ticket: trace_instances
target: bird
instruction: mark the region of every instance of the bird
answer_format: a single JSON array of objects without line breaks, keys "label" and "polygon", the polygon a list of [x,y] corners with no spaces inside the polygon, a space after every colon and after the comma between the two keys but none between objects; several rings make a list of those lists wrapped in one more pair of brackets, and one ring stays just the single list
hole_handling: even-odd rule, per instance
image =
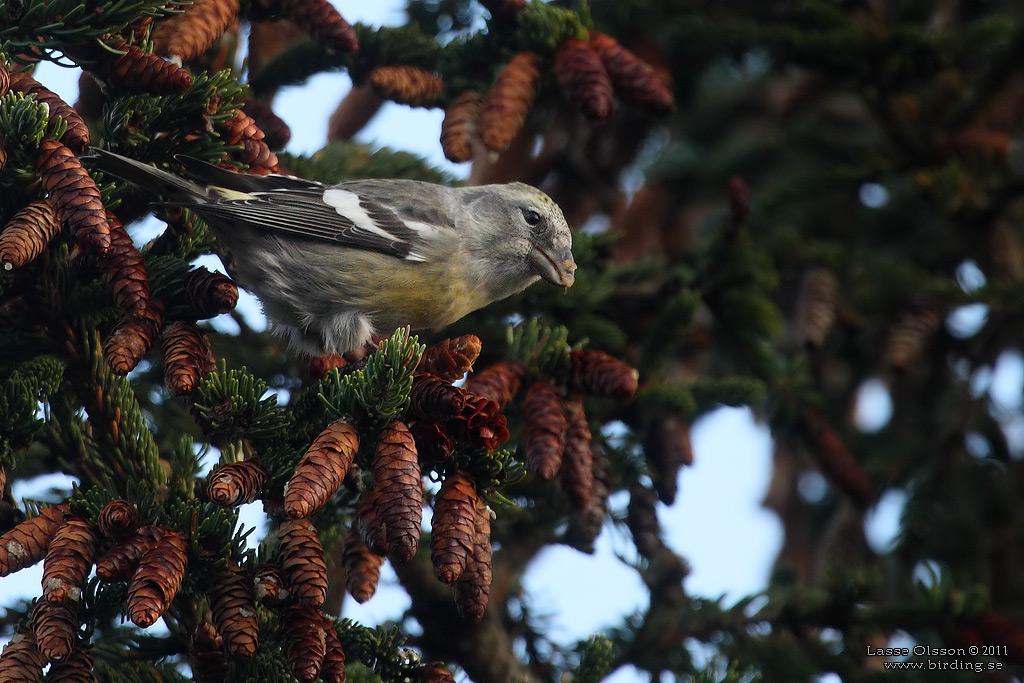
[{"label": "bird", "polygon": [[577,267],[572,254],[572,235],[561,209],[546,193],[521,182],[455,187],[407,179],[360,179],[329,185],[288,175],[252,175],[231,171],[188,156],[175,156],[188,178],[102,148],[92,148],[90,157],[98,170],[152,192],[153,203],[190,209],[210,226],[224,250],[229,274],[259,299],[272,329],[298,354],[312,356],[360,352],[375,335],[408,325],[415,330],[437,330],[486,305],[518,293],[539,280],[567,289],[573,285]]}]

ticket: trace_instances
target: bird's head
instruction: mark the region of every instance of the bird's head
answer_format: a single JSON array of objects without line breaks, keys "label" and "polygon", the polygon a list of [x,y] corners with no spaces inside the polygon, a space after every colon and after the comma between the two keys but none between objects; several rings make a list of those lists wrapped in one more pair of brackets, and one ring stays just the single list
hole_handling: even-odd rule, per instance
[{"label": "bird's head", "polygon": [[552,199],[536,188],[522,182],[470,188],[477,191],[470,205],[475,220],[485,227],[483,248],[492,256],[493,261],[502,264],[509,279],[521,284],[517,289],[523,289],[539,277],[554,285],[568,288],[574,283],[576,267],[571,251],[572,236],[562,211]]}]

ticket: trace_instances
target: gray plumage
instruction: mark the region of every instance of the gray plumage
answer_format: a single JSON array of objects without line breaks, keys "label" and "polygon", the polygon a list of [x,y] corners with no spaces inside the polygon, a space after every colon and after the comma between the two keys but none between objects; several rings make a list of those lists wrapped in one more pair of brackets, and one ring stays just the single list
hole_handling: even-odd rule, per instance
[{"label": "gray plumage", "polygon": [[573,284],[576,266],[571,255],[571,234],[559,207],[542,191],[521,183],[454,188],[418,181],[381,179],[352,181],[330,186],[289,176],[238,174],[194,159],[178,158],[198,183],[105,150],[94,150],[97,168],[150,190],[166,204],[187,207],[207,221],[230,256],[231,273],[241,285],[258,296],[274,329],[299,351],[310,354],[341,353],[362,348],[374,334],[408,324],[417,329],[440,328],[489,303],[519,292],[540,278],[565,288]]}]

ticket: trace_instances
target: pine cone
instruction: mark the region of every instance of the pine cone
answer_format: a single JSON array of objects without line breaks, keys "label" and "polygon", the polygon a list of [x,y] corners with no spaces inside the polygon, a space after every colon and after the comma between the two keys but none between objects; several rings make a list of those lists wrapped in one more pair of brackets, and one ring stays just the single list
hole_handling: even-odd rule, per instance
[{"label": "pine cone", "polygon": [[593,124],[602,124],[611,116],[614,107],[613,88],[607,72],[599,56],[586,42],[573,38],[563,41],[555,54],[554,73],[561,87],[568,98],[584,115]]},{"label": "pine cone", "polygon": [[264,175],[278,172],[278,158],[270,149],[265,140],[265,135],[252,118],[245,113],[242,109],[238,107],[229,118],[216,124],[216,129],[222,136],[227,145],[242,145],[242,161],[248,165],[248,173],[259,175]]},{"label": "pine cone", "polygon": [[91,60],[84,62],[85,68],[99,81],[110,83],[120,90],[148,93],[154,95],[184,93],[193,83],[192,76],[184,69],[176,64],[128,43],[121,36],[111,36],[107,49],[96,49],[86,56]]},{"label": "pine cone", "polygon": [[454,590],[456,606],[461,617],[472,623],[479,623],[482,619],[489,599],[492,576],[490,531],[491,511],[484,501],[478,497],[476,502],[474,543],[471,557],[464,570],[454,584]]},{"label": "pine cone", "polygon": [[326,640],[326,629],[330,627],[330,620],[317,608],[299,606],[292,606],[285,610],[282,619],[282,634],[283,648],[292,673],[301,683],[309,683],[317,678],[320,672],[327,649]]},{"label": "pine cone", "polygon": [[464,91],[451,102],[446,109],[441,127],[440,140],[441,146],[446,158],[455,163],[469,162],[473,157],[474,147],[474,141],[478,139],[478,132],[477,123],[483,107],[484,98],[480,93],[473,91]]},{"label": "pine cone", "polygon": [[227,276],[221,273],[210,271],[204,267],[198,267],[188,272],[182,280],[182,290],[189,309],[190,317],[197,319],[206,319],[232,311],[236,306],[239,294],[237,285]]},{"label": "pine cone", "polygon": [[390,65],[377,67],[369,74],[369,82],[379,96],[401,104],[417,107],[429,107],[436,101],[444,86],[443,80],[433,73],[417,66],[407,65]]},{"label": "pine cone", "polygon": [[617,93],[626,101],[652,113],[661,114],[671,111],[673,104],[673,96],[671,92],[652,67],[633,53],[625,49],[613,38],[604,34],[592,31],[590,35],[590,46],[600,57]]},{"label": "pine cone", "polygon": [[329,424],[316,438],[303,456],[284,489],[284,504],[286,513],[291,517],[307,517],[325,504],[338,489],[352,464],[359,447],[359,435],[352,423],[339,419]]},{"label": "pine cone", "polygon": [[345,367],[349,363],[343,356],[336,354],[329,354],[311,357],[309,361],[309,375],[315,380],[322,379],[328,372]]},{"label": "pine cone", "polygon": [[106,216],[110,232],[110,248],[99,260],[105,279],[110,286],[117,306],[129,315],[139,318],[150,318],[154,316],[146,268],[144,259],[134,244],[130,236],[118,219],[112,214],[108,212]]},{"label": "pine cone", "polygon": [[850,497],[858,506],[867,507],[876,499],[874,489],[859,463],[830,424],[819,414],[812,412],[807,419],[806,429],[810,452],[815,462],[827,479]]},{"label": "pine cone", "polygon": [[467,334],[459,337],[451,338],[440,341],[426,349],[421,359],[417,371],[436,376],[449,383],[460,379],[468,372],[472,370],[472,365],[481,352],[482,344],[479,338],[471,334]]},{"label": "pine cone", "polygon": [[383,526],[378,515],[377,500],[377,492],[375,488],[365,492],[359,500],[355,515],[352,522],[353,528],[360,536],[365,544],[375,553],[382,556],[387,555],[387,548]]},{"label": "pine cone", "polygon": [[635,546],[640,554],[645,558],[650,559],[655,556],[664,544],[661,538],[661,530],[655,507],[657,496],[653,490],[636,483],[630,490],[630,501],[627,508],[627,524],[632,534]]},{"label": "pine cone", "polygon": [[142,556],[155,545],[165,532],[165,528],[153,526],[146,526],[139,529],[138,533],[123,540],[96,561],[96,573],[98,578],[107,581],[128,580],[134,572]]},{"label": "pine cone", "polygon": [[498,448],[507,441],[510,436],[506,417],[498,412],[499,408],[497,403],[483,397],[470,394],[465,394],[465,407],[457,417],[447,422],[446,426],[451,435],[458,440],[470,443],[475,446],[493,450]]},{"label": "pine cone", "polygon": [[567,532],[567,541],[573,547],[583,552],[594,553],[594,543],[601,531],[604,520],[607,515],[607,500],[610,493],[608,466],[606,458],[598,451],[593,453],[594,457],[594,482],[593,495],[587,508],[583,510],[572,509]]},{"label": "pine cone", "polygon": [[4,62],[0,61],[0,98],[7,93],[10,87],[12,77],[8,68]]},{"label": "pine cone", "polygon": [[446,584],[452,584],[462,575],[474,551],[476,528],[476,509],[480,499],[472,476],[465,471],[456,470],[447,474],[435,499],[430,538],[431,559],[435,574],[440,581]]},{"label": "pine cone", "polygon": [[533,383],[527,391],[523,404],[523,428],[526,464],[529,471],[544,479],[551,479],[556,475],[561,465],[565,447],[568,422],[559,391],[550,381],[540,380]]},{"label": "pine cone", "polygon": [[35,636],[36,645],[47,661],[54,662],[65,659],[71,652],[74,646],[79,624],[76,609],[71,606],[39,600],[32,614],[32,626]]},{"label": "pine cone", "polygon": [[42,509],[38,515],[23,521],[0,536],[0,576],[6,576],[34,564],[45,557],[50,542],[64,521],[64,515],[68,509],[68,505],[60,505]]},{"label": "pine cone", "polygon": [[540,57],[532,52],[521,52],[513,57],[501,71],[485,100],[479,121],[479,131],[484,145],[490,150],[501,151],[507,148],[523,126],[536,94],[536,88],[540,73],[539,69]]},{"label": "pine cone", "polygon": [[326,643],[326,652],[319,675],[323,683],[344,683],[346,679],[346,656],[333,625],[328,624],[325,629]]},{"label": "pine cone", "polygon": [[188,62],[202,54],[212,47],[236,21],[239,10],[239,0],[195,0],[184,8],[184,12],[166,17],[158,22],[152,36],[155,53],[173,58],[178,58],[180,62]]},{"label": "pine cone", "polygon": [[913,307],[903,313],[890,330],[885,343],[885,356],[892,368],[899,371],[905,370],[916,363],[920,359],[939,330],[942,323],[942,310],[935,306],[922,305]]},{"label": "pine cone", "polygon": [[65,659],[52,665],[47,675],[47,681],[58,681],[62,683],[95,683],[94,664],[92,657],[81,649],[75,649]]},{"label": "pine cone", "polygon": [[135,534],[139,526],[140,516],[136,507],[127,501],[118,499],[108,503],[100,510],[97,520],[97,525],[102,535],[112,537],[122,537]]},{"label": "pine cone", "polygon": [[327,0],[261,0],[264,5],[278,9],[281,13],[286,15],[297,25],[329,50],[344,53],[358,50],[359,45],[355,30]]},{"label": "pine cone", "polygon": [[479,372],[472,373],[468,378],[464,386],[467,392],[495,401],[500,409],[504,409],[520,390],[527,369],[521,364],[513,361],[500,361]]},{"label": "pine cone", "polygon": [[584,392],[589,394],[619,399],[631,398],[637,390],[639,374],[636,369],[608,354],[600,351],[584,349],[571,351],[572,374],[569,389],[575,393]]},{"label": "pine cone", "polygon": [[57,531],[51,540],[44,560],[42,580],[42,596],[44,600],[57,603],[76,602],[80,599],[88,575],[95,559],[97,538],[92,527],[86,520],[78,518],[69,518]]},{"label": "pine cone", "polygon": [[110,229],[99,191],[95,183],[76,156],[63,144],[51,138],[45,138],[40,142],[37,160],[37,168],[43,187],[48,194],[50,203],[63,226],[73,233],[76,241],[83,247],[95,253],[104,254],[111,248]]},{"label": "pine cone", "polygon": [[252,117],[259,129],[263,131],[265,136],[265,141],[271,150],[281,150],[287,145],[291,137],[291,132],[286,122],[278,116],[268,102],[249,98],[243,98],[243,109],[246,114]]},{"label": "pine cone", "polygon": [[421,474],[414,440],[409,430],[403,422],[394,419],[379,435],[373,458],[375,502],[378,515],[385,531],[385,540],[389,556],[401,562],[408,562],[414,556],[419,543],[421,528],[423,501]]},{"label": "pine cone", "polygon": [[448,420],[460,414],[465,404],[465,394],[464,390],[439,377],[421,372],[415,372],[412,387],[410,392],[409,415],[415,418],[438,421]]},{"label": "pine cone", "polygon": [[409,426],[416,443],[416,448],[421,460],[427,462],[440,463],[447,459],[453,451],[454,446],[451,435],[444,426],[432,421],[424,420],[413,421]]},{"label": "pine cone", "polygon": [[188,550],[188,542],[183,533],[170,529],[163,529],[159,541],[143,553],[129,585],[127,603],[128,615],[131,621],[142,629],[151,626],[167,609],[178,591],[185,572]]},{"label": "pine cone", "polygon": [[593,497],[594,484],[593,463],[593,454],[591,448],[592,437],[582,403],[578,397],[566,402],[566,410],[568,417],[568,424],[561,468],[559,472],[562,486],[568,495],[575,509],[581,511],[588,507]]},{"label": "pine cone", "polygon": [[16,633],[4,647],[0,657],[0,683],[41,683],[43,678],[42,671],[47,662],[45,656],[39,651],[32,633]]},{"label": "pine cone", "polygon": [[90,141],[89,128],[77,111],[58,96],[25,72],[21,72],[10,76],[10,89],[28,96],[34,95],[37,102],[45,104],[48,108],[48,116],[51,121],[56,117],[60,117],[66,124],[66,131],[61,138],[62,142],[77,153],[82,153],[89,147]]},{"label": "pine cone", "polygon": [[801,346],[820,348],[834,325],[836,313],[838,282],[832,271],[823,267],[815,267],[806,271],[801,279],[796,304],[795,325],[797,341]]},{"label": "pine cone", "polygon": [[281,604],[290,596],[286,586],[286,582],[279,566],[275,564],[262,564],[257,567],[254,573],[253,583],[254,589],[253,593],[256,600],[269,606],[275,606]]},{"label": "pine cone", "polygon": [[105,341],[103,347],[104,356],[114,373],[120,375],[126,375],[135,368],[151,347],[160,329],[162,322],[159,318],[155,319],[149,318],[142,319],[129,316],[124,316],[118,321]]},{"label": "pine cone", "polygon": [[328,585],[327,576],[327,568],[322,546],[317,535],[316,529],[308,519],[286,519],[281,522],[278,530],[280,562],[287,580],[290,594],[301,604],[308,607],[320,607],[326,599]]},{"label": "pine cone", "polygon": [[60,230],[60,223],[54,211],[46,200],[38,200],[30,203],[17,212],[0,235],[0,261],[5,271],[21,267],[41,254]]},{"label": "pine cone", "polygon": [[194,683],[223,683],[230,680],[230,667],[223,651],[223,639],[212,624],[204,622],[198,625],[191,639],[189,650],[190,662]]},{"label": "pine cone", "polygon": [[212,470],[207,480],[207,496],[214,504],[224,506],[235,506],[254,502],[260,494],[268,476],[266,468],[258,458],[250,458],[245,460],[219,465]]},{"label": "pine cone", "polygon": [[201,379],[216,370],[216,360],[208,338],[195,323],[183,321],[172,321],[164,328],[162,336],[165,373],[165,383],[173,395],[190,395],[195,389]]},{"label": "pine cone", "polygon": [[379,581],[381,565],[384,561],[384,557],[372,551],[354,526],[347,533],[342,550],[342,564],[344,571],[347,589],[354,599],[359,603],[365,603],[374,594]]},{"label": "pine cone", "polygon": [[259,636],[259,620],[254,601],[247,582],[241,570],[235,566],[228,567],[216,577],[208,594],[211,609],[218,632],[222,635],[229,652],[236,657],[250,657],[256,652]]},{"label": "pine cone", "polygon": [[645,456],[650,466],[654,488],[658,493],[659,499],[668,506],[674,503],[678,489],[678,476],[680,467],[693,464],[693,454],[690,439],[690,427],[686,422],[678,418],[662,418],[654,422],[650,427],[644,446]]},{"label": "pine cone", "polygon": [[414,678],[415,683],[455,683],[455,679],[453,675],[449,670],[438,664],[432,664],[428,665],[424,665],[418,669]]}]

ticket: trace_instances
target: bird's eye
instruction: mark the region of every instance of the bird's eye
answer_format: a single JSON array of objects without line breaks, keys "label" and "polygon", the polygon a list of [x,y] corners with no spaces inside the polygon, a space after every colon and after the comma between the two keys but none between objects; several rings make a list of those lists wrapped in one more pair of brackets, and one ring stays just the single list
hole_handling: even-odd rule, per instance
[{"label": "bird's eye", "polygon": [[524,219],[529,226],[535,227],[539,225],[541,220],[541,216],[537,211],[530,209],[524,209],[523,212]]}]

